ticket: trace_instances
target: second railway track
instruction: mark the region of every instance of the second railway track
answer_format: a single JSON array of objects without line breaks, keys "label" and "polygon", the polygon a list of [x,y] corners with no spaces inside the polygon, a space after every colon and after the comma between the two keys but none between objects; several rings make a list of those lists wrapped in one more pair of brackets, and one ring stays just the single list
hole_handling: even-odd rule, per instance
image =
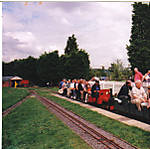
[{"label": "second railway track", "polygon": [[118,138],[107,132],[86,121],[79,116],[70,111],[67,110],[55,103],[48,99],[40,96],[34,91],[31,92],[52,112],[61,120],[66,124],[76,133],[86,142],[93,148],[96,149],[137,149],[136,147],[123,140]]}]

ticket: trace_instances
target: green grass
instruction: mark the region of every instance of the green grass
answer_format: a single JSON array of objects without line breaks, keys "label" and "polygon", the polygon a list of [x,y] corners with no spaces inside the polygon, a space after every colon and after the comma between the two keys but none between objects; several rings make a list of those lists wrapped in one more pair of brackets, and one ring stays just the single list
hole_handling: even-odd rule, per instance
[{"label": "green grass", "polygon": [[46,109],[39,101],[34,98],[30,98],[23,103],[18,107],[11,113],[5,117],[3,119],[2,141],[2,145],[3,149],[86,149],[90,149],[90,147],[65,125]]},{"label": "green grass", "polygon": [[84,108],[79,105],[72,103],[69,102],[63,99],[52,96],[51,96],[49,91],[42,90],[38,90],[38,93],[40,93],[40,95],[44,96],[52,100],[69,110],[70,110],[79,115],[90,122],[103,129],[117,136],[138,147],[141,149],[150,149],[150,132],[145,131],[136,127],[129,126],[112,119],[105,116],[101,115],[96,112],[90,110],[86,108]]},{"label": "green grass", "polygon": [[28,93],[27,89],[23,88],[15,88],[6,87],[2,88],[2,109],[3,111],[10,107],[11,106],[15,104],[19,101],[21,100],[28,95],[29,95],[29,91]]},{"label": "green grass", "polygon": [[58,91],[60,89],[58,87],[49,88],[53,91]]}]

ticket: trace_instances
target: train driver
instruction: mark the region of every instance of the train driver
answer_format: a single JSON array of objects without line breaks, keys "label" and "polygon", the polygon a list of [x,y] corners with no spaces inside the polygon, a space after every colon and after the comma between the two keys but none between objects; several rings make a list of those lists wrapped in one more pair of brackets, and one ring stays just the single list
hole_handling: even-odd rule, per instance
[{"label": "train driver", "polygon": [[96,104],[99,96],[100,87],[99,83],[100,82],[96,80],[94,85],[93,85],[91,90],[92,94],[92,97],[96,98]]}]

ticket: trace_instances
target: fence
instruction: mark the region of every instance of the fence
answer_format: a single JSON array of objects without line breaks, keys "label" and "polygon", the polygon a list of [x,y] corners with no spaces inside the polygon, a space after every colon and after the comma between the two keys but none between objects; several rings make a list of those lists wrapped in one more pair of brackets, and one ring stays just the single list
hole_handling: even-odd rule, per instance
[{"label": "fence", "polygon": [[100,81],[100,83],[101,89],[105,89],[112,88],[112,93],[114,96],[114,94],[119,92],[120,88],[122,87],[125,82],[121,81]]},{"label": "fence", "polygon": [[[112,88],[112,94],[114,95],[116,92],[118,95],[118,91],[119,92],[121,87],[122,87],[125,82],[123,81],[100,81],[100,83],[101,89],[105,89]],[[146,91],[147,91],[147,87],[150,86],[150,82],[143,82],[143,86],[145,90]],[[131,85],[134,86],[134,84]]]}]

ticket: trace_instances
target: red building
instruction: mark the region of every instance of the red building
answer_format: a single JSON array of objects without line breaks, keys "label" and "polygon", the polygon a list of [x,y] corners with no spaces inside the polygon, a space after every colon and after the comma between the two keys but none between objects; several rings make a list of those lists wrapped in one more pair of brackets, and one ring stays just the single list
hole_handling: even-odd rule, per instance
[{"label": "red building", "polygon": [[13,78],[13,76],[3,76],[2,79],[2,87],[11,87],[11,78]]},{"label": "red building", "polygon": [[29,85],[29,80],[24,80],[21,78],[17,76],[3,76],[2,79],[2,87],[15,87],[15,81],[17,83],[17,87],[28,87]]}]

